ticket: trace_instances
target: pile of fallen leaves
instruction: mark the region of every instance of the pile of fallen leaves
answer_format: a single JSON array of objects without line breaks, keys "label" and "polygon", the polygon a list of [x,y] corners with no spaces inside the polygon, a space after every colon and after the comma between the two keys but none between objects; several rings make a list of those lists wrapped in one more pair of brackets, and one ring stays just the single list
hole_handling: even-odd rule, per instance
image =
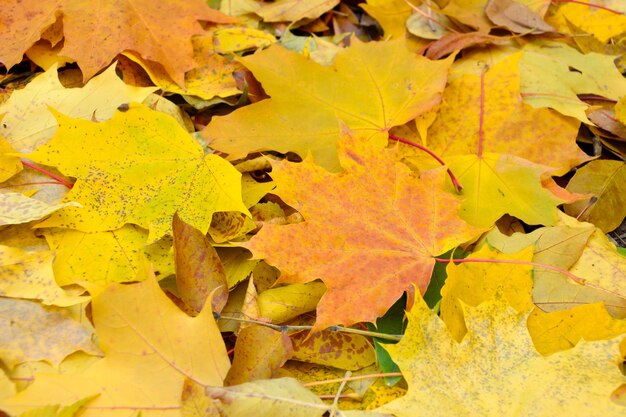
[{"label": "pile of fallen leaves", "polygon": [[0,7],[0,96],[0,410],[10,416],[349,416],[625,415],[626,254],[624,250],[626,205],[626,5],[623,0],[370,0],[366,2],[330,0],[173,0],[158,2],[147,0],[5,0]]}]

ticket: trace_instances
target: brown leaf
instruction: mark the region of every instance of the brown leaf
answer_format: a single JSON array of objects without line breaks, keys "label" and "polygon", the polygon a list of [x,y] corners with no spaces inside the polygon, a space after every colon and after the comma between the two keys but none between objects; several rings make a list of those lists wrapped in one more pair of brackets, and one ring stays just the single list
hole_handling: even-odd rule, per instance
[{"label": "brown leaf", "polygon": [[176,268],[176,282],[182,300],[197,312],[201,311],[209,294],[214,291],[212,302],[213,311],[220,312],[226,303],[228,296],[228,286],[224,269],[220,259],[215,250],[211,245],[205,235],[197,229],[184,222],[175,214],[172,226],[173,230]]},{"label": "brown leaf", "polygon": [[286,332],[282,332],[261,326],[249,326],[240,330],[235,347],[233,363],[224,381],[225,385],[230,386],[262,379],[267,379],[275,377],[275,372],[291,357],[293,350],[291,341]]},{"label": "brown leaf", "polygon": [[426,57],[435,60],[437,60],[454,52],[474,46],[483,46],[492,44],[499,45],[509,42],[511,38],[510,36],[493,36],[483,32],[471,32],[467,33],[451,33],[444,36],[430,45],[426,53]]},{"label": "brown leaf", "polygon": [[512,0],[490,0],[485,8],[485,12],[488,18],[495,24],[507,28],[513,32],[526,34],[533,33],[555,32],[555,29],[544,21],[540,15],[534,12],[527,6]]}]

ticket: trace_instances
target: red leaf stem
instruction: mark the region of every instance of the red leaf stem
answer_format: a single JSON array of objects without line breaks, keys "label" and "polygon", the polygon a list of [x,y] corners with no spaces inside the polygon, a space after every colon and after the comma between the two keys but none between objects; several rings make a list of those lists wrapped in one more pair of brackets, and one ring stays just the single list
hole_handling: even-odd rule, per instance
[{"label": "red leaf stem", "polygon": [[[409,145],[417,148],[425,152],[439,162],[443,166],[447,165],[440,157],[430,150],[416,143],[389,133],[389,139]],[[463,187],[462,186],[456,177],[448,167],[447,172],[452,182],[455,189],[458,194],[462,194]]]},{"label": "red leaf stem", "polygon": [[28,161],[23,159],[21,161],[23,165],[31,168],[36,170],[66,186],[67,188],[72,189],[74,185],[68,182],[64,179],[57,175]]},{"label": "red leaf stem", "polygon": [[594,4],[589,3],[579,0],[552,0],[552,3],[572,3],[589,6],[590,7],[604,10],[613,13],[621,15],[624,15],[624,13],[614,9],[609,8],[605,6]]}]

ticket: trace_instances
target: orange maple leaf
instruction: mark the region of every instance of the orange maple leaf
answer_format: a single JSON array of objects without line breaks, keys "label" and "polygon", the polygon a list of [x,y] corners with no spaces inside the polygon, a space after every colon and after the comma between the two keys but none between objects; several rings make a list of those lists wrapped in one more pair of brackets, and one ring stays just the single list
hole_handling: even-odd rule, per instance
[{"label": "orange maple leaf", "polygon": [[173,80],[183,86],[185,72],[197,66],[193,58],[192,36],[204,32],[198,20],[220,23],[229,23],[236,20],[210,8],[201,0],[170,0],[166,2],[156,2],[149,0],[105,0],[93,4],[80,0],[59,0],[42,2],[37,0],[7,0],[3,2],[0,18],[0,42],[3,46],[0,56],[0,61],[9,68],[21,61],[24,52],[42,37],[42,32],[54,25],[58,14],[62,15],[64,45],[61,54],[73,58],[82,70],[85,80],[89,79],[113,60],[118,53],[128,50],[137,51],[144,59],[161,63]]},{"label": "orange maple leaf", "polygon": [[297,53],[277,45],[239,60],[262,84],[264,89],[272,98],[239,108],[226,116],[216,116],[201,132],[213,148],[229,154],[229,160],[238,159],[256,151],[273,150],[284,153],[292,151],[303,157],[310,151],[318,164],[333,170],[340,169],[334,149],[339,133],[337,119],[341,119],[349,128],[377,144],[387,144],[389,129],[406,123],[435,106],[440,101],[451,60],[431,61],[408,50],[404,38],[392,41],[362,43],[355,39],[349,47],[339,51],[332,66],[322,66]]},{"label": "orange maple leaf", "polygon": [[309,282],[321,277],[328,289],[318,304],[315,332],[334,324],[350,325],[360,321],[372,321],[383,314],[414,283],[423,293],[427,288],[435,262],[433,258],[472,238],[482,230],[468,225],[458,217],[460,201],[456,196],[443,191],[443,171],[419,176],[397,160],[394,149],[381,149],[345,132],[338,144],[338,155],[344,171],[336,174],[328,172],[314,163],[310,156],[301,164],[282,162],[273,164],[272,176],[278,185],[276,193],[303,215],[305,222],[285,226],[266,224],[251,241],[242,245],[282,270],[282,282]]}]

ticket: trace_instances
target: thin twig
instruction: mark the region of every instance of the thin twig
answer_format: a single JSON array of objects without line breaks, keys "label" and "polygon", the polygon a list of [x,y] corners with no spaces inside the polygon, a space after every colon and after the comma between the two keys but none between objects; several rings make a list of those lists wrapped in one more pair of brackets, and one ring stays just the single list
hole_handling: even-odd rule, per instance
[{"label": "thin twig", "polygon": [[380,373],[354,376],[319,381],[315,381],[303,384],[306,387],[310,387],[320,385],[332,384],[341,382],[346,381],[352,381],[364,379],[369,379],[383,377],[387,377],[404,376],[399,372],[392,372],[390,373]]},{"label": "thin twig", "polygon": [[[225,316],[218,313],[214,312],[214,316],[216,320],[229,320],[260,325],[282,332],[293,331],[312,330],[314,326],[302,326],[278,325],[257,320],[251,319],[240,318],[232,316]],[[339,326],[331,326],[325,330],[346,333],[355,334],[387,340],[394,341],[400,341],[403,335],[395,335],[362,330]]]}]

